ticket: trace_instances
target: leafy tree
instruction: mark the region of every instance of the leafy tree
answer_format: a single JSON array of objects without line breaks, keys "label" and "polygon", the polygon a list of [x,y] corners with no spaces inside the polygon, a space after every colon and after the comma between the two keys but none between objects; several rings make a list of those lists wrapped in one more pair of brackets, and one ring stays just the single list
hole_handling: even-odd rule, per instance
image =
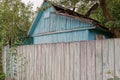
[{"label": "leafy tree", "polygon": [[[18,44],[22,44],[22,42],[26,36],[29,28],[31,24],[33,19],[34,11],[32,11],[32,4],[30,3],[26,5],[20,0],[0,0],[0,57],[1,59],[2,47],[6,45],[10,45],[11,47]],[[1,68],[1,65],[0,67]],[[1,72],[1,69],[0,70]]]},{"label": "leafy tree", "polygon": [[19,40],[25,37],[28,30],[31,24],[32,19],[33,15],[33,11],[31,10],[32,6],[33,5],[29,4],[27,6],[22,2],[20,1],[22,0],[1,0],[1,5],[2,3],[1,7],[4,9],[0,9],[1,11],[0,16],[1,14],[0,20],[0,24],[1,28],[0,26],[1,30],[0,28],[1,36],[0,34],[2,41],[1,39],[2,44],[7,45],[7,44],[12,45],[12,42],[13,44],[16,40],[16,39],[20,38]]}]

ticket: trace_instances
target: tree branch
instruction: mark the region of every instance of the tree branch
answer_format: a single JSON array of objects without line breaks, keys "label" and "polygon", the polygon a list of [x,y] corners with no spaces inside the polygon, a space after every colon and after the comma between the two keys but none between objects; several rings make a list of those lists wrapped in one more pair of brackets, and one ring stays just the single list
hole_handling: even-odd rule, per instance
[{"label": "tree branch", "polygon": [[99,5],[98,4],[97,2],[96,4],[95,4],[89,9],[85,15],[87,17],[89,17],[93,11],[97,9]]}]

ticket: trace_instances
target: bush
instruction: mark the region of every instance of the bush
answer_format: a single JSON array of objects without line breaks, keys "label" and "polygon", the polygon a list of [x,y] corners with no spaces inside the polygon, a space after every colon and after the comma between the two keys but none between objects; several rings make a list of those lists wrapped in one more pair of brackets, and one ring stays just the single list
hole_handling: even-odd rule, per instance
[{"label": "bush", "polygon": [[5,74],[4,73],[0,73],[0,80],[5,80]]}]

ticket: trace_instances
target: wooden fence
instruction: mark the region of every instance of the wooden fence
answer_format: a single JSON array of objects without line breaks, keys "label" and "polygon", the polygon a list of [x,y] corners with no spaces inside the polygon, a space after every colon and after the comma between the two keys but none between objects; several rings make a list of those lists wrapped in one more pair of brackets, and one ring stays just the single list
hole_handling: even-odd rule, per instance
[{"label": "wooden fence", "polygon": [[7,80],[13,80],[13,77],[15,77],[16,71],[15,70],[15,66],[17,69],[16,64],[17,66],[16,61],[18,60],[15,60],[16,58],[15,54],[16,56],[15,51],[16,53],[15,49],[9,47],[9,46],[10,45],[6,46],[3,48],[2,57],[2,63],[3,71],[6,75]]},{"label": "wooden fence", "polygon": [[18,58],[17,74],[17,80],[120,80],[120,39],[111,39],[107,40],[89,41],[74,42],[72,43],[62,43],[50,44],[34,45],[20,46],[17,48]]}]

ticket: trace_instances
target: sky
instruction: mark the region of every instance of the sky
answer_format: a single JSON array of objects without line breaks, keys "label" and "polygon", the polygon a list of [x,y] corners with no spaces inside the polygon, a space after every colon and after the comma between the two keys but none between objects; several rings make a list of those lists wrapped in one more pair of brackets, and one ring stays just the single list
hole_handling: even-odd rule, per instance
[{"label": "sky", "polygon": [[21,0],[26,4],[29,2],[33,3],[33,10],[37,10],[35,9],[40,6],[42,4],[43,0]]}]

